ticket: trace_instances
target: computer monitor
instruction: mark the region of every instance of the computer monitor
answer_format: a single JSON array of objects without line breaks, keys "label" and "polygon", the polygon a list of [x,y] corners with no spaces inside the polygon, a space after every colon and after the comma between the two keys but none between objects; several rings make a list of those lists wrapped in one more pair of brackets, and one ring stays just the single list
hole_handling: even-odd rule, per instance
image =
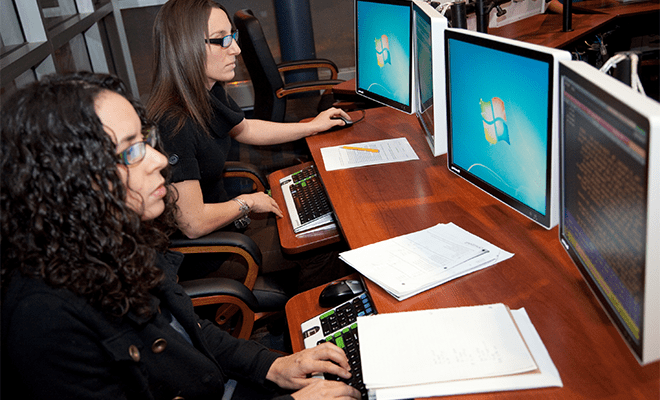
[{"label": "computer monitor", "polygon": [[560,151],[561,213],[559,232],[561,242],[593,292],[641,365],[660,359],[660,184],[660,104],[583,62],[572,61],[560,64],[561,99]]},{"label": "computer monitor", "polygon": [[433,155],[438,156],[447,152],[446,96],[445,73],[444,31],[448,26],[447,19],[438,11],[423,0],[413,0],[414,47],[413,68],[415,87],[414,93],[417,105],[415,114],[425,134]]},{"label": "computer monitor", "polygon": [[554,227],[558,221],[558,60],[571,58],[569,52],[472,31],[448,28],[445,33],[448,133],[448,167],[452,171],[547,229]]},{"label": "computer monitor", "polygon": [[411,114],[415,109],[413,91],[413,79],[412,68],[413,52],[412,9],[410,0],[356,0],[355,5],[356,65],[356,92],[363,96],[393,108]]}]

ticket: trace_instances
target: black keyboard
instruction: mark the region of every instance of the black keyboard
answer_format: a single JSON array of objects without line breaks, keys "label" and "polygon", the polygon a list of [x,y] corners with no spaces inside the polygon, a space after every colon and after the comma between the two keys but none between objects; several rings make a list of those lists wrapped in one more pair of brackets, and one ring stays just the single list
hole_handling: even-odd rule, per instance
[{"label": "black keyboard", "polygon": [[290,190],[296,206],[296,208],[302,224],[312,221],[320,217],[331,213],[331,209],[323,186],[317,173],[315,167],[312,165],[292,175],[294,185],[290,186]]},{"label": "black keyboard", "polygon": [[291,218],[295,233],[302,232],[323,225],[333,222],[332,210],[322,183],[314,165],[310,165],[297,172],[294,173],[287,177],[280,180],[288,210]]},{"label": "black keyboard", "polygon": [[358,330],[358,324],[354,323],[349,326],[329,337],[324,341],[319,341],[319,344],[326,342],[331,342],[343,349],[348,359],[352,375],[350,379],[344,379],[332,374],[324,373],[324,379],[329,380],[342,381],[360,391],[362,395],[362,399],[368,399],[368,392],[363,382],[359,347]]},{"label": "black keyboard", "polygon": [[[366,291],[354,298],[310,320],[303,324],[303,335],[305,339],[314,335],[323,335],[314,344],[318,345],[327,342],[333,343],[344,350],[351,368],[351,378],[347,380],[331,374],[324,374],[324,379],[342,381],[357,389],[361,392],[363,400],[368,400],[368,392],[363,382],[359,345],[357,317],[376,314],[376,310],[367,292]],[[312,328],[306,333],[304,326],[320,326],[320,332],[316,333],[317,329]],[[312,346],[306,340],[306,347]]]}]

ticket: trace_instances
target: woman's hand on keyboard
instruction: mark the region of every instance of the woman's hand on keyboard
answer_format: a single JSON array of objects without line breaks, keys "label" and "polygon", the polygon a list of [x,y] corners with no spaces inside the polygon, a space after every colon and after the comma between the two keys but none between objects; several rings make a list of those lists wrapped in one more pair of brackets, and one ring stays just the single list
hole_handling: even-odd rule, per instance
[{"label": "woman's hand on keyboard", "polygon": [[272,364],[267,374],[266,378],[281,387],[287,389],[299,389],[311,384],[321,379],[310,377],[312,375],[325,373],[329,373],[347,379],[351,377],[350,369],[347,358],[343,350],[331,343],[325,343],[318,346],[298,352],[288,356],[279,358]]},{"label": "woman's hand on keyboard", "polygon": [[312,400],[341,399],[345,400],[354,399],[360,399],[361,395],[359,391],[352,387],[342,382],[317,379],[313,379],[313,382],[300,390],[292,394],[292,397],[296,400]]},{"label": "woman's hand on keyboard", "polygon": [[250,208],[250,212],[261,213],[267,213],[271,212],[280,218],[284,216],[278,204],[272,197],[267,194],[263,192],[255,192],[257,193],[246,194],[238,196],[237,198],[244,200]]}]

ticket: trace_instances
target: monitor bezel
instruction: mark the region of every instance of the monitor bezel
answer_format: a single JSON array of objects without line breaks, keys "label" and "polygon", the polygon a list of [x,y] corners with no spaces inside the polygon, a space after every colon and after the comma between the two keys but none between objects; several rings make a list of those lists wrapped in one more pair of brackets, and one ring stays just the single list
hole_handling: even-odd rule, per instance
[{"label": "monitor bezel", "polygon": [[[558,106],[557,102],[558,94],[558,63],[560,59],[570,60],[571,56],[569,52],[472,31],[463,29],[449,28],[445,32],[445,65],[447,104],[447,161],[449,170],[460,176],[480,189],[546,229],[550,229],[557,225],[558,221]],[[509,53],[543,62],[548,66],[548,111],[546,166],[546,202],[545,213],[540,212],[472,174],[453,161],[453,133],[451,115],[451,97],[450,50],[449,45],[451,40],[457,40],[490,49]]]},{"label": "monitor bezel", "polygon": [[[413,43],[414,39],[412,2],[409,0],[356,0],[354,7],[355,56],[356,65],[355,72],[355,77],[356,93],[366,98],[408,114],[414,113],[416,109],[415,105],[413,61]],[[361,86],[359,60],[359,45],[358,7],[360,3],[369,3],[386,4],[398,6],[409,9],[409,17],[408,25],[410,54],[408,68],[409,73],[408,82],[409,93],[408,94],[408,104],[404,104],[400,102],[373,92]]]},{"label": "monitor bezel", "polygon": [[[415,85],[414,89],[416,106],[415,114],[419,123],[423,130],[427,141],[434,156],[439,156],[447,153],[447,126],[445,122],[447,118],[445,76],[444,32],[448,27],[448,21],[438,10],[422,0],[413,0],[413,21],[414,43],[413,72]],[[432,96],[427,102],[423,102],[421,96],[421,80],[419,76],[419,55],[417,47],[417,15],[422,15],[430,26],[431,43],[432,83]]]},{"label": "monitor bezel", "polygon": [[[560,242],[608,317],[640,365],[648,364],[660,359],[660,311],[658,305],[660,301],[660,250],[657,245],[660,241],[660,188],[652,184],[660,179],[660,140],[656,137],[660,132],[660,105],[648,98],[644,99],[628,86],[585,63],[580,61],[560,62],[559,74],[560,82],[560,115],[563,115],[564,104],[563,99],[564,76],[569,76],[573,81],[577,80],[600,99],[606,99],[609,104],[613,104],[617,111],[626,114],[636,113],[638,118],[643,118],[648,122],[647,162],[647,227],[645,247],[644,296],[642,307],[642,320],[639,328],[640,332],[639,344],[630,334],[615,309],[594,279],[574,247],[569,240],[563,210],[560,219],[558,231]],[[563,117],[560,121],[560,207],[564,210],[566,194],[564,174],[565,166],[564,154],[565,148]]]}]

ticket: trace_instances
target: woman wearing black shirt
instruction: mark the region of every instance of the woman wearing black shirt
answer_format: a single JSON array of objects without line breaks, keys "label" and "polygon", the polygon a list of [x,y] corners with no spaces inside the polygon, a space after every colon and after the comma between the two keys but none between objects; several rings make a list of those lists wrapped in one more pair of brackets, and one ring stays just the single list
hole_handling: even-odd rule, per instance
[{"label": "woman wearing black shirt", "polygon": [[[234,79],[234,71],[240,50],[230,18],[224,7],[212,0],[170,0],[160,9],[154,25],[155,69],[151,95],[147,106],[150,118],[159,122],[170,164],[174,167],[173,182],[179,193],[177,221],[182,232],[189,238],[196,238],[228,226],[248,212],[252,213],[254,223],[244,232],[256,241],[264,255],[263,272],[278,271],[296,267],[301,269],[299,290],[317,285],[341,276],[346,272],[334,253],[315,253],[293,258],[282,254],[277,233],[276,222],[272,215],[282,217],[281,207],[266,193],[244,194],[231,199],[227,195],[222,178],[222,171],[229,151],[231,138],[243,143],[258,145],[269,145],[291,142],[344,123],[332,117],[349,117],[344,111],[332,108],[323,112],[308,123],[281,123],[245,118],[243,112],[224,90],[224,84]],[[199,271],[199,277],[210,271]]]}]

